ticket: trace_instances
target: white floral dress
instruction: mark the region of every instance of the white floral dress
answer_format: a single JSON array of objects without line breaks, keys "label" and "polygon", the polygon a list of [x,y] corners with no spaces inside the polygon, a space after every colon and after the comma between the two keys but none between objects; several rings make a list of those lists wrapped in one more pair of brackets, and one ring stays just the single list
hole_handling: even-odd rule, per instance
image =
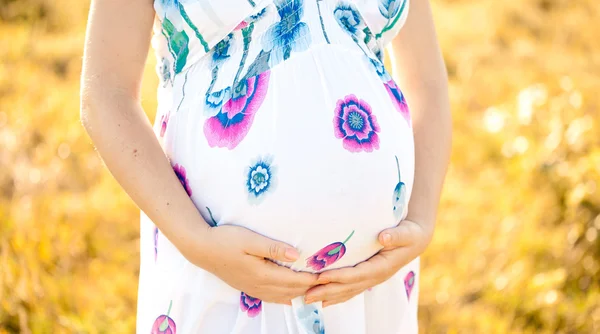
[{"label": "white floral dress", "polygon": [[[381,247],[376,239],[379,232],[400,222],[406,215],[414,176],[414,149],[411,119],[405,98],[382,64],[383,47],[396,35],[408,16],[409,0],[155,0],[156,20],[153,39],[161,81],[158,90],[158,109],[154,129],[183,187],[208,223],[216,227],[233,223],[297,247],[302,255],[296,263],[288,264],[293,270],[315,272],[355,265],[377,253]],[[325,308],[319,303],[305,305],[301,297],[294,299],[291,306],[267,303],[232,288],[220,279],[188,262],[142,211],[141,226],[141,266],[139,283],[137,333],[280,334],[392,334],[417,332],[419,258],[411,262],[390,279],[344,303]]]}]

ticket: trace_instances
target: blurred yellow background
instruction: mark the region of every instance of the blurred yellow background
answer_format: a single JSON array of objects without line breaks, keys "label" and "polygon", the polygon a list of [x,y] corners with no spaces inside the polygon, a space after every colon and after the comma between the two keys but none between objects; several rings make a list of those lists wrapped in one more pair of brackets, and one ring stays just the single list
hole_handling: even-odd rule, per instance
[{"label": "blurred yellow background", "polygon": [[[600,114],[600,2],[596,0],[432,0],[439,34],[450,76],[454,131],[454,149],[434,240],[423,257],[419,314],[422,333],[600,333]],[[0,0],[0,333],[134,333],[137,290],[139,212],[103,166],[79,121],[79,78],[88,0]],[[150,53],[143,90],[144,107],[153,121],[156,103],[154,95],[157,84],[153,57]]]}]

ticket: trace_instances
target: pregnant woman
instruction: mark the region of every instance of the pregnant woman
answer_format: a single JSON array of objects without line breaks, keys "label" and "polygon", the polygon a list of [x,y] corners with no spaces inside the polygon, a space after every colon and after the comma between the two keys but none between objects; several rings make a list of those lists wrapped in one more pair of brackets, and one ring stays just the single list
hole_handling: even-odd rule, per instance
[{"label": "pregnant woman", "polygon": [[[436,211],[449,153],[450,127],[446,77],[427,0],[386,0],[94,0],[90,13],[82,79],[82,121],[110,171],[142,210],[140,247],[141,253],[137,326],[138,333],[351,334],[417,333],[419,257],[431,240]],[[143,113],[140,101],[140,83],[150,43],[155,51],[159,79],[157,113],[153,128]],[[385,47],[392,43],[397,83],[383,65]]]}]

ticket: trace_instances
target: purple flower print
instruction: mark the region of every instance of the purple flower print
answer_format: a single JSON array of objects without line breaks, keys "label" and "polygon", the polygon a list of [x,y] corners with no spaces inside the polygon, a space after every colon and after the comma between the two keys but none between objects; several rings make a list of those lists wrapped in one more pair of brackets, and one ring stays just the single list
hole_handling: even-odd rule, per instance
[{"label": "purple flower print", "polygon": [[157,228],[155,225],[154,230],[154,247],[155,263],[157,259],[158,248],[157,248],[159,232],[158,226]]},{"label": "purple flower print", "polygon": [[306,259],[306,266],[313,269],[317,271],[321,270],[330,265],[334,263],[343,257],[346,251],[346,247],[345,245],[353,235],[355,231],[351,231],[353,232],[347,237],[345,241],[341,242],[336,242],[329,245],[325,247],[310,257]]},{"label": "purple flower print", "polygon": [[244,138],[250,129],[255,114],[262,104],[265,98],[267,91],[270,74],[270,70],[249,78],[237,84],[228,101],[224,103],[220,111],[214,116],[207,119],[204,126],[204,132],[208,142],[211,147],[227,147],[229,150],[235,148]]},{"label": "purple flower print", "polygon": [[406,276],[404,280],[405,287],[407,295],[407,299],[409,299],[415,284],[415,275],[414,271],[410,271]]},{"label": "purple flower print", "polygon": [[169,118],[169,113],[162,115],[160,121],[161,124],[160,137],[163,137],[166,131],[167,126]]},{"label": "purple flower print", "polygon": [[173,319],[169,317],[169,315],[172,305],[172,301],[170,301],[169,308],[166,315],[162,315],[157,318],[154,323],[150,334],[176,334],[176,325]]},{"label": "purple flower print", "polygon": [[379,138],[377,133],[380,129],[376,117],[372,114],[370,106],[364,101],[359,99],[354,95],[349,95],[342,99],[338,100],[333,121],[335,137],[343,140],[343,147],[351,152],[359,152],[363,151],[370,152],[379,148]]},{"label": "purple flower print", "polygon": [[390,80],[383,83],[394,105],[398,112],[400,112],[406,121],[409,127],[411,127],[411,119],[409,109],[407,103],[403,94],[394,81],[395,80]]},{"label": "purple flower print", "polygon": [[189,181],[186,176],[186,171],[184,167],[176,163],[173,167],[174,171],[182,185],[186,191],[188,195],[188,196],[192,196],[192,190],[189,185]]},{"label": "purple flower print", "polygon": [[240,307],[243,312],[247,312],[247,315],[252,318],[256,317],[261,312],[262,308],[262,302],[260,299],[252,297],[248,295],[243,292],[241,292],[240,303]]}]

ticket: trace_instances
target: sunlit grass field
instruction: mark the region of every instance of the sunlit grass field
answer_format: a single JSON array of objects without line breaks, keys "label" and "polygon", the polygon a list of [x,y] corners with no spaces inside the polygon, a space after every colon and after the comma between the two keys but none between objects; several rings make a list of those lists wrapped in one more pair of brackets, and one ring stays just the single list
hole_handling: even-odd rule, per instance
[{"label": "sunlit grass field", "polygon": [[[423,257],[419,314],[421,333],[600,333],[600,45],[600,3],[596,0],[432,0],[439,34],[450,76],[454,132],[454,148],[434,241]],[[103,166],[79,121],[79,77],[88,0],[0,0],[0,333],[134,333],[137,290],[139,212]],[[149,117],[154,120],[156,79],[152,53],[149,58],[143,89],[144,107]]]}]

